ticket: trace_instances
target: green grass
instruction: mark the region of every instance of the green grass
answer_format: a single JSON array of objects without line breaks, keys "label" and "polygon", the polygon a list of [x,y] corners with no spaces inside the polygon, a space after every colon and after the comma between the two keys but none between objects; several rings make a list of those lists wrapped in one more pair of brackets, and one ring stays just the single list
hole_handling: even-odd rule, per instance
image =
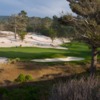
[{"label": "green grass", "polygon": [[[85,58],[85,62],[89,62],[91,59],[91,50],[87,44],[80,42],[71,42],[73,43],[64,44],[61,46],[68,48],[68,51],[66,53],[67,56],[70,56],[81,57]],[[100,55],[99,54],[98,59],[100,59]]]},{"label": "green grass", "polygon": [[48,100],[44,98],[47,98],[48,94],[49,96],[49,91],[48,93],[49,89],[48,85],[44,85],[46,86],[40,84],[38,85],[33,86],[29,85],[30,86],[26,85],[23,84],[23,86],[20,86],[16,88],[7,89],[7,88],[0,87],[0,94],[2,95],[2,99],[1,98],[0,96],[0,100],[2,100]]},{"label": "green grass", "polygon": [[[46,58],[59,57],[63,56],[62,57],[72,56],[81,57],[85,58],[85,61],[89,61],[91,57],[91,53],[90,50],[86,44],[82,43],[74,42],[75,43],[64,44],[61,46],[69,48],[67,49],[69,50],[65,50],[49,49],[39,48],[31,47],[27,47],[11,48],[0,48],[0,56],[2,57],[15,58],[19,58],[23,60],[28,60],[36,58]],[[28,83],[26,86],[23,82],[23,84],[16,87],[17,86],[9,87],[10,88],[2,87],[0,89],[0,100],[48,100],[48,99],[50,92],[51,89],[54,84],[59,82],[60,78],[56,80],[50,80],[42,82],[41,80],[41,82],[33,83],[34,85]],[[62,78],[61,81],[65,81],[71,79],[77,78],[78,79],[84,76],[86,77],[90,75],[89,74],[88,72],[82,72],[84,73],[77,74]],[[99,80],[100,75],[100,71],[98,70],[96,74]],[[100,55],[98,58],[100,59]],[[58,62],[57,63],[58,65]]]},{"label": "green grass", "polygon": [[14,59],[12,58],[20,58],[21,60],[25,60],[38,59],[47,58],[62,57],[66,54],[66,50],[62,50],[52,49],[47,48],[49,49],[45,48],[41,48],[31,47],[20,47],[16,48],[12,47],[14,48],[0,48],[0,57],[5,57]]},{"label": "green grass", "polygon": [[[29,60],[34,59],[51,58],[55,58],[66,57],[70,56],[81,57],[85,58],[85,61],[88,61],[86,62],[90,61],[91,57],[91,51],[87,45],[83,43],[75,42],[71,42],[73,43],[64,44],[61,46],[66,47],[69,49],[67,50],[60,50],[56,49],[44,48],[28,47],[20,47],[14,48],[16,47],[10,48],[0,48],[0,56],[2,57],[13,58],[11,59],[16,58],[20,58],[22,60],[27,60],[25,61]],[[98,58],[100,59],[100,55]]]}]

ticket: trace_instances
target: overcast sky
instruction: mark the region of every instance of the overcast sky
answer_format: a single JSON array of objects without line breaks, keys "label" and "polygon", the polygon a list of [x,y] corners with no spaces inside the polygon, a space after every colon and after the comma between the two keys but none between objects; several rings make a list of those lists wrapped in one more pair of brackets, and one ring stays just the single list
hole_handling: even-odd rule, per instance
[{"label": "overcast sky", "polygon": [[25,10],[28,14],[28,16],[34,16],[43,17],[47,16],[52,17],[53,15],[57,15],[57,16],[61,15],[62,10],[64,13],[70,13],[71,11],[69,7],[68,2],[65,0],[0,0],[0,15],[10,15],[19,13],[21,10]]}]

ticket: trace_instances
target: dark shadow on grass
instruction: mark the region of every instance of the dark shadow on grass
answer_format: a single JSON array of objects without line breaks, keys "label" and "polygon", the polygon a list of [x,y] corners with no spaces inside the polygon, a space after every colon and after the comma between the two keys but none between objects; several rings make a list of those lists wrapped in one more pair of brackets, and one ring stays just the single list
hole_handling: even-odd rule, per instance
[{"label": "dark shadow on grass", "polygon": [[80,57],[87,58],[91,56],[91,52],[89,51],[78,51],[70,50],[68,51],[67,51],[65,55],[67,56],[71,56]]}]

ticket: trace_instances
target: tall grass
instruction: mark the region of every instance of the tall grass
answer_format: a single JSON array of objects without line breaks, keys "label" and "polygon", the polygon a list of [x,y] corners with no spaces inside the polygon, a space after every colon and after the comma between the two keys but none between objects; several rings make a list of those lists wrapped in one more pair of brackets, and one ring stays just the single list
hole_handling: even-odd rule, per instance
[{"label": "tall grass", "polygon": [[91,77],[87,79],[87,80],[83,78],[79,80],[72,80],[68,82],[62,83],[60,83],[56,85],[53,87],[51,95],[49,100],[100,100],[100,81],[98,79],[92,78]]}]

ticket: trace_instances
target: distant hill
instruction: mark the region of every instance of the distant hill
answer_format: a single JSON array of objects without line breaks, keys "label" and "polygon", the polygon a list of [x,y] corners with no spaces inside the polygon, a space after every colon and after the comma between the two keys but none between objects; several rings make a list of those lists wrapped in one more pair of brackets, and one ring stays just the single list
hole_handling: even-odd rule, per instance
[{"label": "distant hill", "polygon": [[10,16],[0,16],[0,21],[7,21],[9,17]]}]

